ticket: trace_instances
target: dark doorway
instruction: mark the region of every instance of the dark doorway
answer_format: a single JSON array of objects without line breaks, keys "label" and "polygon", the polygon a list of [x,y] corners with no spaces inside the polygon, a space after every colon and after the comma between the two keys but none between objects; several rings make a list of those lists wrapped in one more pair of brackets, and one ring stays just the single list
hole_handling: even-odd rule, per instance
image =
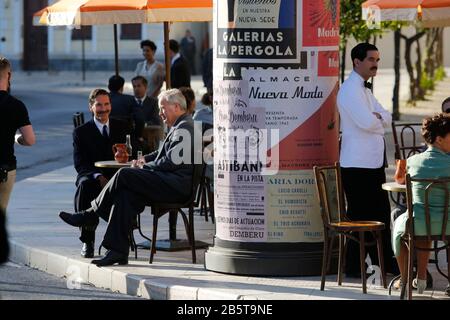
[{"label": "dark doorway", "polygon": [[42,9],[48,5],[48,0],[24,0],[24,29],[23,35],[24,39],[23,60],[23,70],[48,70],[48,49],[47,26],[33,26],[33,14]]}]

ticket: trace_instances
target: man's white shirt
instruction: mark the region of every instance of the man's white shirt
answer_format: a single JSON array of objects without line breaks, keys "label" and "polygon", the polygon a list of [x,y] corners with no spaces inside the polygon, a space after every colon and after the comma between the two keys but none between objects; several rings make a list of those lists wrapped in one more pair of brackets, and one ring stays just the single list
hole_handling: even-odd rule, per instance
[{"label": "man's white shirt", "polygon": [[[94,122],[100,132],[101,135],[103,135],[103,129],[104,125],[108,126],[107,127],[107,132],[109,136],[110,133],[109,122],[109,118],[106,124],[104,124],[103,124],[94,117],[93,116]],[[93,176],[95,180],[98,176],[103,175],[100,173],[94,173]]]},{"label": "man's white shirt", "polygon": [[[363,78],[353,70],[348,79],[342,85],[339,91],[337,99],[337,104],[340,115],[342,136],[340,156],[340,164],[342,167],[373,168],[379,168],[383,166],[384,160],[384,150],[385,146],[384,139],[385,127],[389,126],[392,120],[391,114],[381,106],[369,89],[365,87]],[[378,119],[372,112],[376,112],[381,115],[382,119]]]}]

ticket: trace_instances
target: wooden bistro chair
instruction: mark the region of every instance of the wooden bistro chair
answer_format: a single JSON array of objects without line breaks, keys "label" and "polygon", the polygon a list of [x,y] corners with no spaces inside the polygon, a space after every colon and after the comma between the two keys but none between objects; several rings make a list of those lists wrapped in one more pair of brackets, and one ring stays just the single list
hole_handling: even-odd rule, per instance
[{"label": "wooden bistro chair", "polygon": [[395,159],[406,159],[411,156],[415,154],[419,153],[426,149],[426,146],[423,145],[423,141],[420,132],[422,123],[416,122],[404,123],[392,121],[392,128],[395,150]]},{"label": "wooden bistro chair", "polygon": [[[191,195],[187,201],[182,203],[151,203],[151,212],[153,216],[153,225],[149,264],[152,264],[154,255],[156,252],[156,238],[159,218],[161,217],[170,211],[176,210],[182,216],[186,231],[188,240],[190,244],[192,253],[192,263],[196,263],[195,239],[194,228],[194,210],[196,197],[199,191],[201,177],[204,170],[204,164],[194,164],[194,170],[192,184]],[[183,208],[188,208],[188,216],[183,210]]]},{"label": "wooden bistro chair", "polygon": [[[361,277],[363,293],[367,293],[366,284],[365,247],[376,244],[378,249],[378,255],[382,277],[383,286],[386,288],[386,277],[383,256],[382,237],[381,233],[385,228],[384,223],[377,221],[353,221],[348,218],[345,213],[344,194],[341,179],[341,174],[339,163],[333,165],[319,167],[315,166],[314,171],[324,229],[324,241],[322,265],[321,280],[321,290],[324,290],[326,275],[330,267],[330,262],[332,254],[335,237],[339,237],[338,285],[342,285],[343,270],[345,266],[345,257],[348,240],[352,240],[358,242],[360,246],[360,257]],[[369,232],[373,234],[375,241],[369,242],[365,241],[365,232]],[[359,234],[359,238],[355,237],[355,234]]]},{"label": "wooden bistro chair", "polygon": [[[450,177],[437,179],[420,179],[412,178],[407,173],[406,178],[407,198],[408,218],[405,233],[400,239],[406,246],[408,253],[406,269],[407,281],[402,286],[400,298],[404,299],[406,293],[408,301],[412,299],[412,286],[414,258],[415,251],[424,251],[435,252],[437,258],[437,253],[442,250],[446,250],[447,264],[447,274],[444,274],[439,268],[437,259],[434,261],[440,273],[449,280],[450,268],[449,260],[450,254],[450,237],[449,202]],[[425,211],[426,235],[415,235],[414,222],[413,207],[414,199],[412,189],[412,182],[422,184],[424,188],[424,207]],[[442,204],[442,226],[439,233],[432,233],[431,226],[430,207],[436,207],[436,203],[430,204],[430,197],[435,201],[436,196],[440,197]],[[433,248],[421,248],[416,245],[417,240],[435,241]]]}]

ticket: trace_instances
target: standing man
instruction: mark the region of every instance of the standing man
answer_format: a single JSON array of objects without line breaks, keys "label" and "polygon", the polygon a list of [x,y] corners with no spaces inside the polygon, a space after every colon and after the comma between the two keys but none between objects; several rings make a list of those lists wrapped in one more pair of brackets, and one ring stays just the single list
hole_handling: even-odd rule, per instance
[{"label": "standing man", "polygon": [[[112,150],[112,145],[116,143],[124,143],[129,132],[126,124],[122,121],[114,119],[110,119],[111,105],[109,93],[105,90],[101,89],[94,89],[89,96],[89,109],[93,115],[93,119],[86,123],[76,128],[73,133],[73,145],[74,149],[73,154],[75,168],[78,173],[76,183],[77,188],[74,199],[74,203],[75,211],[83,211],[91,206],[91,201],[96,198],[102,189],[113,175],[116,170],[99,168],[95,167],[95,161],[114,160],[114,156]],[[81,228],[81,235],[80,239],[83,244],[81,252],[81,256],[88,258],[92,258],[94,254],[95,230],[98,223],[89,226]]]},{"label": "standing man", "polygon": [[[342,136],[340,158],[343,185],[347,201],[347,215],[354,220],[377,220],[385,223],[386,229],[383,233],[383,248],[386,271],[392,273],[397,271],[392,249],[390,244],[391,232],[389,227],[390,205],[387,192],[382,189],[382,184],[386,182],[385,167],[387,165],[384,135],[386,127],[390,125],[392,120],[391,114],[383,108],[373,95],[370,88],[371,84],[366,81],[370,78],[376,76],[379,60],[379,52],[376,46],[368,43],[360,43],[352,49],[351,54],[353,65],[353,70],[349,77],[342,85],[338,94],[337,103],[340,115]],[[359,277],[360,271],[359,245],[351,240],[348,245],[346,261],[346,275]],[[372,246],[367,250],[372,260],[372,264],[379,265],[377,259],[376,246]]]},{"label": "standing man", "polygon": [[179,43],[175,40],[171,39],[169,42],[169,53],[171,60],[171,87],[174,88],[186,87],[190,87],[191,77],[189,67],[186,60],[184,58],[179,52]]},{"label": "standing man", "polygon": [[180,43],[181,50],[181,54],[185,57],[188,62],[190,67],[190,71],[192,75],[196,74],[195,66],[195,62],[196,44],[195,39],[192,34],[190,30],[188,28],[185,33],[185,37],[183,37]]},{"label": "standing man", "polygon": [[191,194],[191,190],[194,166],[194,143],[193,139],[194,129],[192,117],[187,114],[186,100],[178,89],[173,89],[161,93],[159,97],[160,115],[166,125],[170,129],[162,147],[157,151],[145,156],[145,160],[138,160],[133,162],[133,168],[121,168],[106,185],[97,198],[91,202],[92,207],[85,211],[72,214],[62,211],[59,215],[62,220],[73,226],[87,226],[95,224],[99,217],[107,221],[108,225],[102,244],[108,250],[104,259],[91,261],[96,265],[103,266],[117,264],[127,264],[129,251],[128,236],[133,219],[144,210],[145,206],[156,202],[182,202],[187,200]]},{"label": "standing man", "polygon": [[[16,158],[14,154],[14,142],[24,146],[32,146],[35,142],[35,135],[29,119],[27,108],[22,102],[9,94],[10,90],[10,83],[12,75],[12,71],[10,63],[6,58],[0,56],[0,149],[0,211],[6,213],[6,210],[16,177]],[[17,129],[21,133],[16,135]]]}]

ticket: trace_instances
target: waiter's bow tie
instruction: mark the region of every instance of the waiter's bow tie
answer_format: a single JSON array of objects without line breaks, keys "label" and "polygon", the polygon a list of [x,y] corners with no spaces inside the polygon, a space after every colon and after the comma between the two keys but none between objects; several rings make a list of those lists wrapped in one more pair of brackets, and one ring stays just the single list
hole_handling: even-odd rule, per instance
[{"label": "waiter's bow tie", "polygon": [[367,81],[364,81],[364,86],[369,89],[372,89],[372,83]]}]

